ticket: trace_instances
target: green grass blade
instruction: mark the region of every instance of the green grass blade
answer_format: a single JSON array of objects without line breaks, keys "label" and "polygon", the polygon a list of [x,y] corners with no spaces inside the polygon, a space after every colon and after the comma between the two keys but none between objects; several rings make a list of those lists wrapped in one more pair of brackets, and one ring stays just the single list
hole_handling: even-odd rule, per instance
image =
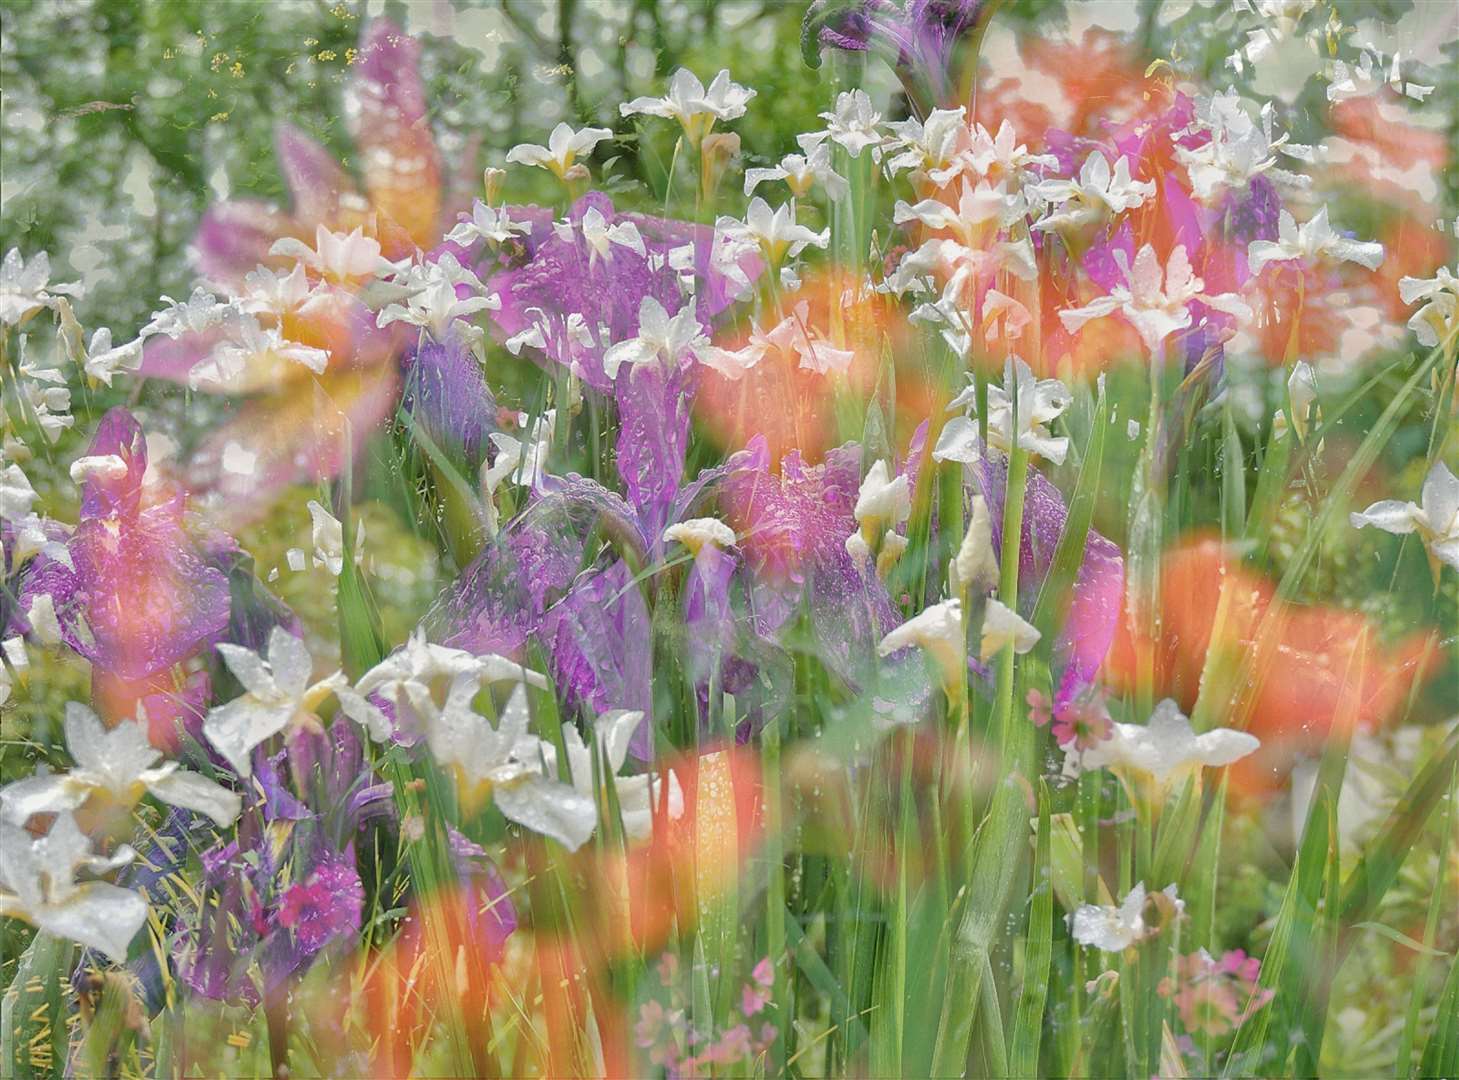
[{"label": "green grass blade", "polygon": [[[1437,953],[1432,949],[1447,892],[1440,881],[1431,894],[1423,942],[1412,942],[1410,946],[1418,946],[1420,953],[1413,976],[1413,991],[1405,1019],[1405,1028],[1396,1059],[1395,1075],[1400,1079],[1409,1075],[1412,1068],[1413,1049],[1416,1043],[1419,1017],[1429,983],[1430,958]],[[1459,821],[1459,769],[1454,769],[1451,776],[1446,827],[1443,832],[1437,865],[1443,867],[1448,865]],[[1451,1008],[1450,1013],[1441,1015],[1436,1034],[1443,1030],[1445,1017],[1452,1018],[1455,1010]],[[1455,901],[1449,900],[1450,911]]]},{"label": "green grass blade", "polygon": [[[1301,1017],[1303,995],[1302,984],[1318,917],[1318,907],[1329,866],[1329,823],[1332,817],[1329,791],[1319,783],[1267,952],[1262,961],[1260,985],[1276,995],[1270,1005],[1257,1011],[1240,1026],[1222,1076],[1270,1075],[1283,1069],[1287,1055],[1286,1034]],[[1267,1056],[1276,1047],[1276,1059]]]},{"label": "green grass blade", "polygon": [[1046,782],[1041,779],[1039,787],[1039,817],[1035,859],[1035,883],[1026,941],[1023,984],[1017,1008],[1011,1050],[1010,1075],[1017,1077],[1035,1077],[1038,1073],[1039,1053],[1051,962],[1053,925],[1050,794]]},{"label": "green grass blade", "polygon": [[1449,973],[1437,1004],[1435,1029],[1425,1049],[1420,1068],[1420,1075],[1427,1077],[1451,1077],[1459,1075],[1459,955],[1450,965]]},{"label": "green grass blade", "polygon": [[1072,596],[1074,582],[1080,568],[1100,486],[1106,434],[1109,427],[1109,404],[1102,386],[1095,406],[1089,442],[1069,505],[1064,531],[1058,543],[1050,569],[1039,592],[1031,621],[1043,635],[1040,646],[1045,653],[1050,653]]},{"label": "green grass blade", "polygon": [[1455,766],[1459,761],[1459,731],[1450,734],[1441,753],[1426,766],[1403,795],[1344,883],[1338,919],[1348,937],[1356,924],[1371,921],[1383,896],[1395,881],[1404,860],[1448,789]]}]

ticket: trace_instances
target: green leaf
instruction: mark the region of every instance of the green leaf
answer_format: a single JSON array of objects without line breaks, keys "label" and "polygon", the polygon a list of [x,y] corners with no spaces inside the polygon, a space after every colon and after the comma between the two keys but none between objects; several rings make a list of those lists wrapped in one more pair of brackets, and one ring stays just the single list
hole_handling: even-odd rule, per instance
[{"label": "green leaf", "polygon": [[1451,1077],[1459,1074],[1459,955],[1450,965],[1449,973],[1437,1004],[1435,1029],[1425,1049],[1420,1068],[1420,1074],[1429,1077]]},{"label": "green leaf", "polygon": [[960,1076],[964,1070],[975,1014],[983,1009],[983,989],[982,984],[994,944],[1004,923],[1012,883],[1021,861],[1021,849],[1026,851],[1027,808],[1016,778],[1007,778],[995,792],[989,814],[978,834],[972,859],[973,873],[960,926],[953,940],[947,988],[935,1043],[931,1076]]},{"label": "green leaf", "polygon": [[1095,407],[1089,442],[1069,505],[1068,515],[1050,569],[1038,594],[1031,621],[1042,633],[1040,649],[1051,655],[1057,631],[1063,621],[1072,597],[1073,586],[1083,559],[1088,533],[1092,522],[1096,499],[1099,493],[1106,434],[1109,426],[1109,405],[1102,385]]},{"label": "green leaf", "polygon": [[1441,753],[1427,765],[1404,793],[1344,884],[1339,915],[1339,923],[1347,929],[1372,920],[1381,899],[1396,879],[1403,862],[1446,792],[1459,755],[1459,731],[1450,734]]},{"label": "green leaf", "polygon": [[[1328,870],[1331,806],[1329,791],[1319,783],[1268,948],[1262,962],[1260,986],[1273,992],[1274,1000],[1245,1021],[1238,1030],[1222,1076],[1269,1075],[1284,1068],[1287,1055],[1287,1034],[1299,1023],[1305,997],[1302,984],[1304,974],[1310,970],[1311,948],[1315,934],[1319,902]],[[1270,1060],[1267,1055],[1274,1049],[1278,1057]]]},{"label": "green leaf", "polygon": [[1035,860],[1035,882],[1026,941],[1023,984],[1017,1008],[1012,1046],[1011,1075],[1018,1077],[1037,1077],[1044,1010],[1046,1006],[1051,962],[1053,926],[1053,892],[1051,846],[1050,794],[1046,782],[1041,779],[1039,786],[1039,813]]},{"label": "green leaf", "polygon": [[[1425,956],[1447,959],[1451,955],[1444,951],[1432,948],[1390,927],[1378,922],[1367,921],[1354,924],[1353,930],[1369,930],[1399,945]],[[1443,890],[1436,890],[1437,894]]]},{"label": "green leaf", "polygon": [[1231,539],[1242,536],[1246,520],[1246,486],[1244,453],[1234,417],[1229,395],[1222,413],[1222,521],[1224,534]]},{"label": "green leaf", "polygon": [[11,982],[0,998],[0,1074],[18,1080],[61,1075],[65,1074],[68,1052],[67,1006],[62,990],[62,982],[68,975],[74,950],[73,943],[38,931],[19,959]]}]

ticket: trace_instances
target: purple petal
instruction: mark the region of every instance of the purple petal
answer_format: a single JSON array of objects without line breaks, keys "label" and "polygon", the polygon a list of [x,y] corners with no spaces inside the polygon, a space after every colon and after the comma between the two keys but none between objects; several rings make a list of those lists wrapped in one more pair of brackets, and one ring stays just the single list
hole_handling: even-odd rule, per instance
[{"label": "purple petal", "polygon": [[[1110,647],[1116,633],[1123,590],[1123,558],[1118,546],[1092,529],[1087,534],[1084,555],[1074,583],[1067,618],[1057,645],[1066,665],[1061,692],[1075,690],[1092,680]],[[1058,488],[1037,471],[1030,469],[1023,516],[1019,566],[1020,608],[1027,614],[1050,569],[1067,520],[1067,509]],[[995,551],[1001,551],[1003,507],[1006,490],[1006,460],[985,455],[979,471],[979,487],[988,504]]]},{"label": "purple petal", "polygon": [[693,373],[690,363],[682,363],[671,369],[656,362],[633,367],[619,376],[616,386],[621,425],[617,443],[617,466],[645,537],[661,535],[683,475],[688,440]]},{"label": "purple petal", "polygon": [[229,201],[210,207],[204,214],[193,240],[192,251],[198,270],[209,279],[231,286],[240,286],[245,276],[259,265],[270,263],[269,250],[279,237],[296,234],[300,229],[289,217],[261,203],[250,201]]},{"label": "purple petal", "polygon": [[291,124],[281,122],[275,131],[275,144],[281,170],[292,197],[294,218],[305,227],[331,223],[338,214],[341,195],[353,191],[353,185],[340,165],[325,148]]},{"label": "purple petal", "polygon": [[445,344],[427,343],[406,361],[403,406],[445,452],[464,457],[473,475],[481,463],[488,436],[496,430],[496,402],[487,385],[479,365],[465,344],[452,334]]}]

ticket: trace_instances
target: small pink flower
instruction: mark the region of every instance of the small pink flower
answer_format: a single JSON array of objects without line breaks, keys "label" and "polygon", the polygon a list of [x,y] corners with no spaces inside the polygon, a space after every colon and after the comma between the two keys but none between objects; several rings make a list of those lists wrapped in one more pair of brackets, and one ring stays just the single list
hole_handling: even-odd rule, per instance
[{"label": "small pink flower", "polygon": [[1066,749],[1072,746],[1081,751],[1090,749],[1108,737],[1112,730],[1112,720],[1101,696],[1095,691],[1089,691],[1056,711],[1052,731],[1056,742]]},{"label": "small pink flower", "polygon": [[741,1009],[746,1017],[752,1017],[757,1015],[765,1008],[770,998],[769,990],[747,986],[742,987],[742,996]]},{"label": "small pink flower", "polygon": [[635,1027],[635,1042],[640,1048],[647,1049],[654,1046],[665,1026],[665,1013],[662,1005],[655,999],[641,1005],[639,1019]]},{"label": "small pink flower", "polygon": [[1031,722],[1038,727],[1043,727],[1049,725],[1051,718],[1051,704],[1048,698],[1037,689],[1030,689],[1027,694],[1025,700],[1030,711],[1029,714]]}]

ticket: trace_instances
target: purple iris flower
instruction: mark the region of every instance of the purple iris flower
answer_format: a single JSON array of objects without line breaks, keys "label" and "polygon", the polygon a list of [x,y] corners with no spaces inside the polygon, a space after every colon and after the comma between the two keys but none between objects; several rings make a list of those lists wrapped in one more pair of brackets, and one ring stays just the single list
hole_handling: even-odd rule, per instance
[{"label": "purple iris flower", "polygon": [[337,723],[329,733],[296,733],[285,750],[260,762],[256,797],[239,821],[237,839],[203,852],[204,885],[209,895],[178,929],[179,977],[195,992],[213,999],[258,1003],[259,993],[248,969],[256,962],[262,973],[265,993],[273,993],[333,943],[351,941],[360,929],[365,891],[356,866],[355,839],[368,821],[393,813],[391,785],[378,782],[369,768],[353,724]]},{"label": "purple iris flower", "polygon": [[[1118,546],[1091,528],[1086,539],[1083,557],[1074,584],[1064,625],[1056,645],[1055,662],[1063,665],[1056,692],[1056,708],[1070,701],[1093,682],[1117,632],[1124,582],[1123,558]],[[1037,470],[1030,470],[1026,492],[1019,551],[1019,610],[1027,617],[1050,570],[1069,515],[1059,489]],[[976,484],[988,504],[994,550],[1001,551],[1004,503],[1007,483],[1007,461],[996,455],[985,455],[975,474]]]},{"label": "purple iris flower", "polygon": [[147,466],[146,440],[139,423],[127,410],[117,407],[103,416],[86,456],[104,462],[83,479],[80,520],[66,543],[70,564],[42,552],[23,576],[17,607],[22,615],[47,596],[54,608],[63,642],[93,664],[94,695],[98,709],[110,718],[136,715],[136,703],[145,701],[155,737],[206,704],[206,682],[201,685],[201,701],[176,693],[173,667],[225,636],[230,622],[230,589],[227,575],[212,563],[186,518],[184,494],[161,485],[143,490]]},{"label": "purple iris flower", "polygon": [[[652,642],[647,605],[620,552],[626,552],[641,566],[648,553],[636,514],[623,499],[590,480],[571,475],[553,481],[487,545],[435,605],[425,621],[429,632],[443,644],[477,654],[498,653],[528,663],[532,647],[540,649],[569,709],[581,706],[597,713],[617,708],[652,712],[650,662]],[[646,724],[633,746],[636,754],[646,757],[649,744]]]},{"label": "purple iris flower", "polygon": [[810,67],[820,67],[820,49],[877,53],[895,69],[914,107],[923,115],[938,107],[956,107],[966,95],[958,53],[959,47],[981,31],[996,4],[983,0],[813,0],[802,22],[802,53]]},{"label": "purple iris flower", "polygon": [[427,342],[405,359],[403,407],[445,454],[463,462],[473,477],[485,456],[488,436],[497,430],[497,405],[479,365],[465,342],[453,333],[444,343]]},{"label": "purple iris flower", "polygon": [[[672,316],[683,304],[680,272],[670,264],[671,251],[686,254],[684,275],[693,277],[697,316],[706,324],[735,300],[735,284],[712,265],[714,230],[710,227],[615,211],[607,195],[593,191],[579,199],[568,212],[571,235],[560,234],[536,208],[511,208],[512,219],[534,222],[524,261],[487,278],[487,290],[499,294],[503,305],[493,318],[506,339],[535,328],[541,332],[544,357],[573,371],[592,389],[612,394],[614,385],[603,372],[602,356],[609,346],[637,335],[641,300],[652,296]],[[609,257],[596,256],[582,236],[581,224],[589,210],[599,211],[608,226],[621,222],[634,223],[644,243],[644,255],[624,245],[612,245]],[[758,272],[758,263],[747,262],[739,268],[749,277]]]},{"label": "purple iris flower", "polygon": [[859,569],[845,548],[845,541],[857,528],[853,512],[861,479],[861,449],[850,442],[829,451],[820,465],[807,465],[796,450],[786,455],[776,476],[761,459],[760,468],[742,470],[725,478],[721,488],[721,508],[740,536],[746,571],[752,580],[752,627],[758,636],[774,642],[804,606],[824,645],[823,659],[830,669],[852,686],[861,685],[875,665],[875,646],[898,619],[885,589],[876,575]]}]

